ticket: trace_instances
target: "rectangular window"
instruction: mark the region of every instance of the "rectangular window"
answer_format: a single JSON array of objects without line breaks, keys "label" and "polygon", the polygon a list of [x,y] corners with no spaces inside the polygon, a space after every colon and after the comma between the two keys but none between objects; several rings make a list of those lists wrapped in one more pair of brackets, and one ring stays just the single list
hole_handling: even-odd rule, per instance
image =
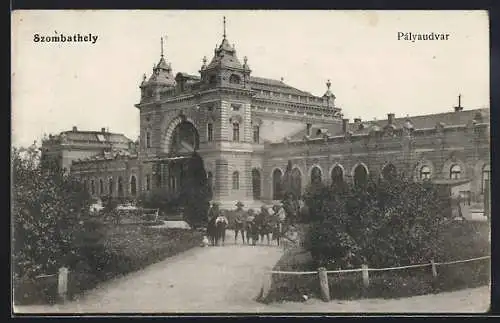
[{"label": "rectangular window", "polygon": [[207,126],[207,138],[208,142],[212,142],[213,140],[213,125],[212,123],[208,123]]},{"label": "rectangular window", "polygon": [[151,187],[151,178],[150,174],[147,174],[146,177],[146,190],[149,191],[150,191]]},{"label": "rectangular window", "polygon": [[151,148],[151,134],[148,130],[148,132],[146,132],[146,148]]},{"label": "rectangular window", "polygon": [[239,172],[235,171],[232,176],[232,189],[234,190],[238,190],[239,188]]},{"label": "rectangular window", "polygon": [[240,135],[239,124],[240,123],[234,123],[233,126],[233,141],[238,142],[239,142]]},{"label": "rectangular window", "polygon": [[253,133],[253,139],[254,143],[259,143],[260,133],[260,131],[259,126],[254,126]]},{"label": "rectangular window", "polygon": [[237,104],[232,104],[232,110],[235,111],[240,111],[241,105]]}]

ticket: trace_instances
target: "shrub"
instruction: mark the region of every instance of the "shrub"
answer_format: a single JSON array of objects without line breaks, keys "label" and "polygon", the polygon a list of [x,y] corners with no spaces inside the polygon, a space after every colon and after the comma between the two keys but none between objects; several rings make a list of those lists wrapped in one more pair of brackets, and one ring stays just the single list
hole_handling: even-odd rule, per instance
[{"label": "shrub", "polygon": [[440,199],[436,188],[431,185],[416,183],[400,178],[373,183],[361,188],[345,185],[327,187],[322,185],[316,185],[308,189],[305,199],[313,223],[305,242],[305,246],[311,253],[317,265],[333,268],[344,268],[355,267],[365,263],[373,267],[387,267],[427,262],[437,253],[439,229],[445,221],[439,210]]},{"label": "shrub", "polygon": [[[491,282],[491,259],[486,259],[470,262],[437,266],[437,278],[432,277],[431,267],[414,268],[392,271],[370,271],[370,284],[368,288],[363,287],[361,272],[349,273],[333,273],[328,275],[330,293],[331,299],[384,298],[393,298],[413,296],[487,285]],[[436,252],[434,261],[439,262],[445,262],[468,259],[490,255],[490,245],[488,238],[490,228],[488,222],[460,222],[450,221],[441,225],[439,233],[439,243],[441,247]],[[300,301],[303,294],[319,298],[320,294],[318,275],[284,275],[274,274],[271,290],[265,302],[269,302],[286,300],[293,301]],[[283,255],[273,270],[294,271],[317,271],[318,265],[309,253],[302,250],[292,250]],[[428,259],[422,263],[429,263]]]}]

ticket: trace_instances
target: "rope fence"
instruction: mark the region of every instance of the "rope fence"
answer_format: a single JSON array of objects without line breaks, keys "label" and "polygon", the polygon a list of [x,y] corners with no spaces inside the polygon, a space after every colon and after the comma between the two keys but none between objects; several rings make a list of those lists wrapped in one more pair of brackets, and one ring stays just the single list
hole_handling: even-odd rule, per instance
[{"label": "rope fence", "polygon": [[324,301],[330,301],[330,297],[328,281],[328,274],[345,273],[362,272],[363,284],[367,288],[369,285],[369,272],[391,271],[396,270],[400,270],[414,268],[431,267],[433,277],[437,278],[437,266],[451,265],[453,264],[464,263],[486,259],[490,259],[492,256],[483,256],[469,259],[445,262],[434,262],[432,259],[429,263],[423,264],[417,264],[404,266],[380,268],[370,268],[366,265],[362,265],[362,268],[333,270],[327,270],[324,268],[320,268],[315,271],[303,271],[305,272],[290,271],[270,270],[266,272],[264,279],[263,287],[261,289],[260,297],[266,298],[270,290],[273,274],[278,275],[318,275],[320,283],[322,297]]}]

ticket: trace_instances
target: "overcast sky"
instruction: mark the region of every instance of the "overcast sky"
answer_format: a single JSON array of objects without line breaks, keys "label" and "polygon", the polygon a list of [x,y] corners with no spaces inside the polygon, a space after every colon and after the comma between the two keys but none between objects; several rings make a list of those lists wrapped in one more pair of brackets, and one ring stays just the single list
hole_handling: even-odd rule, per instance
[{"label": "overcast sky", "polygon": [[[14,145],[29,145],[43,135],[68,130],[74,125],[83,130],[100,130],[103,126],[114,132],[123,133],[132,139],[137,139],[139,124],[138,111],[134,106],[140,98],[139,86],[143,73],[151,74],[152,66],[160,59],[160,37],[167,35],[164,54],[175,72],[198,74],[204,56],[211,60],[215,46],[222,41],[222,17],[227,16],[227,38],[235,45],[240,61],[246,55],[253,75],[278,79],[284,77],[285,83],[320,96],[326,91],[326,81],[330,78],[337,102],[347,118],[360,117],[365,120],[382,119],[392,112],[398,117],[451,111],[457,103],[457,96],[461,92],[464,109],[489,107],[489,40],[487,12],[478,11],[236,11],[159,11],[18,11],[13,14],[12,67],[13,76],[12,139]],[[34,33],[53,36],[56,30],[59,34],[72,35],[76,33],[98,35],[97,43],[62,44],[33,42]],[[427,33],[450,33],[448,41],[398,41],[398,32]]]}]

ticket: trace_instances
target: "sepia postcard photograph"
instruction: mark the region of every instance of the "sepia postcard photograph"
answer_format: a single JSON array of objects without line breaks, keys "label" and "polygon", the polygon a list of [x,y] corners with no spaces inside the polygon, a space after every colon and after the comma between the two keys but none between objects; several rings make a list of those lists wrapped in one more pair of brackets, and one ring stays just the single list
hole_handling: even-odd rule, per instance
[{"label": "sepia postcard photograph", "polygon": [[353,313],[487,313],[491,304],[491,249],[490,68],[488,11],[252,10],[18,10],[11,12],[11,101],[11,292],[12,314],[112,315],[117,314],[235,314]]}]

